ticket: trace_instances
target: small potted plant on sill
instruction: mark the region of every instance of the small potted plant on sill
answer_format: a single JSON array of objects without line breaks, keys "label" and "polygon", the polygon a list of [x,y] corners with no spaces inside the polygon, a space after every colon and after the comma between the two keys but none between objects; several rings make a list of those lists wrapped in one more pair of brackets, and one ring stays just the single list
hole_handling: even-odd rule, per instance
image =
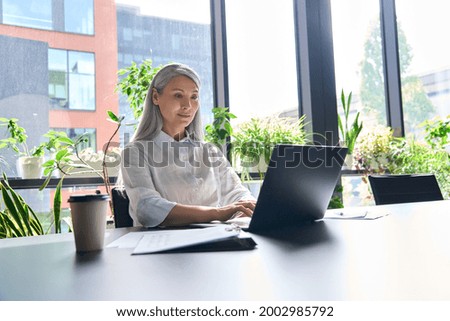
[{"label": "small potted plant on sill", "polygon": [[9,134],[9,137],[0,140],[0,149],[5,148],[9,148],[19,155],[17,162],[17,171],[20,177],[25,179],[32,178],[42,178],[42,165],[44,161],[44,156],[46,144],[44,143],[30,149],[27,144],[27,140],[28,136],[25,129],[18,124],[18,119],[14,118],[6,119],[8,118],[0,118],[0,126],[6,126]]},{"label": "small potted plant on sill", "polygon": [[[103,149],[103,156],[101,164],[101,169],[94,167],[81,156],[77,146],[87,141],[87,137],[81,136],[75,140],[67,139],[64,145],[60,146],[53,159],[51,159],[43,164],[46,177],[45,182],[41,185],[40,190],[47,186],[55,171],[61,173],[59,181],[56,187],[53,203],[53,207],[55,222],[55,233],[61,232],[58,228],[60,224],[62,196],[61,192],[64,178],[74,174],[79,175],[88,173],[98,175],[103,181],[107,196],[111,195],[111,186],[108,169],[109,165],[108,158],[110,148],[112,140],[123,124],[124,116],[117,117],[112,111],[108,111],[108,120],[116,124],[116,128]],[[113,208],[111,200],[110,205],[111,213],[113,213]]]}]

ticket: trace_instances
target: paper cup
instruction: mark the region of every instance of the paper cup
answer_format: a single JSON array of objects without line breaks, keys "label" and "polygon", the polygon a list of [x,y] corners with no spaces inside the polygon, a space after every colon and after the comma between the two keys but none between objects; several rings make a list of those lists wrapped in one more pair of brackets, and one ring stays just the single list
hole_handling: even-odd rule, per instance
[{"label": "paper cup", "polygon": [[103,250],[106,225],[106,219],[109,201],[109,196],[105,194],[90,194],[88,195],[74,195],[70,196],[69,201],[71,210],[71,214],[75,243],[77,252],[99,251],[98,250]]}]

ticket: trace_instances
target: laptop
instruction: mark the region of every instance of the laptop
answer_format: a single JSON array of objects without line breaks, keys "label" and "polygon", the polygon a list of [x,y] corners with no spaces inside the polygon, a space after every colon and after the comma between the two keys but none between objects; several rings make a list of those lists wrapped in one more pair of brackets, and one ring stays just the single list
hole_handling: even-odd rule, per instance
[{"label": "laptop", "polygon": [[348,148],[329,146],[322,146],[292,145],[282,144],[274,147],[269,165],[261,188],[253,215],[248,226],[240,225],[242,229],[251,232],[262,232],[284,227],[303,224],[323,218],[340,175],[341,170]]}]

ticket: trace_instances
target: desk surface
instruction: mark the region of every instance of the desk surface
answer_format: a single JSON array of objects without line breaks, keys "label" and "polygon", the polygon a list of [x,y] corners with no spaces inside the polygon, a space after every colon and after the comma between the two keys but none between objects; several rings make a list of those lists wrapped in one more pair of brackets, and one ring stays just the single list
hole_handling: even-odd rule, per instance
[{"label": "desk surface", "polygon": [[[83,255],[76,255],[72,234],[52,235],[0,240],[0,300],[450,300],[450,201],[432,202],[382,206],[392,214],[376,220],[324,220],[305,226],[272,233],[268,235],[252,235],[259,246],[255,250],[235,252],[181,253],[130,256],[131,249],[106,248],[102,251]],[[126,228],[108,231],[106,240],[107,244],[131,230]]]}]

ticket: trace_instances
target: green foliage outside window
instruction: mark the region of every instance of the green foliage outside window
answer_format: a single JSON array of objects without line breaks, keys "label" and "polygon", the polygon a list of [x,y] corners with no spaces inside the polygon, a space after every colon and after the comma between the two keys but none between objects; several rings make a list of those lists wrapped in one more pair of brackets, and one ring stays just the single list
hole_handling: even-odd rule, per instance
[{"label": "green foliage outside window", "polygon": [[[394,137],[392,129],[384,126],[378,126],[366,132],[362,133],[355,151],[356,169],[361,171],[366,175],[371,174],[382,174],[386,173],[397,174],[422,174],[431,173],[435,175],[438,181],[445,198],[450,197],[450,154],[445,148],[445,144],[438,145],[434,142],[429,143],[417,141],[414,137],[402,138]],[[436,127],[430,126],[424,126],[426,137],[431,137],[436,130],[439,134],[445,132],[448,139],[448,133],[446,130],[440,131],[439,126]],[[363,181],[367,182],[365,175]]]},{"label": "green foliage outside window", "polygon": [[141,117],[146,96],[151,82],[156,74],[163,66],[154,67],[151,59],[146,59],[139,65],[134,62],[132,62],[131,66],[121,69],[118,72],[119,76],[121,77],[116,87],[116,90],[125,95],[133,112],[133,116],[137,121]]},{"label": "green foliage outside window", "polygon": [[[371,25],[369,35],[364,45],[364,57],[361,64],[360,75],[361,73],[361,83],[360,96],[363,109],[365,115],[370,115],[376,118],[379,124],[385,124],[386,120],[386,113],[385,90],[380,27],[379,23]],[[410,132],[426,119],[427,119],[435,113],[435,108],[427,96],[423,85],[420,79],[416,76],[406,76],[413,58],[411,46],[408,44],[406,36],[400,25],[398,25],[398,39],[400,72],[402,87],[402,100],[404,111],[404,119],[406,132]]]},{"label": "green foliage outside window", "polygon": [[431,120],[425,121],[423,125],[427,134],[424,139],[434,148],[446,148],[450,143],[450,114],[444,119],[436,118]]}]

